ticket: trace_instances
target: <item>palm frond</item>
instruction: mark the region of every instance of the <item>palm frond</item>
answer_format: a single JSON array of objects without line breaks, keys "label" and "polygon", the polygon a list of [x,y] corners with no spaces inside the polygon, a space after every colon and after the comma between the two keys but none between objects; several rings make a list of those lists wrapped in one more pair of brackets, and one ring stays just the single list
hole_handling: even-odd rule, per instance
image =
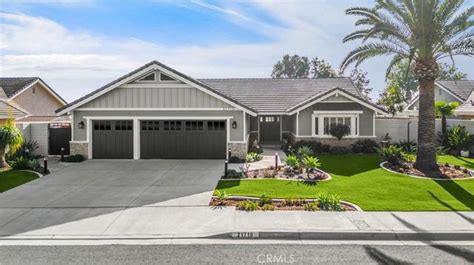
[{"label": "palm frond", "polygon": [[404,56],[408,56],[407,52],[402,48],[392,44],[386,43],[370,43],[361,46],[353,50],[346,56],[341,64],[340,68],[342,72],[351,64],[355,63],[356,67],[360,65],[365,60],[373,57],[383,55],[398,54]]},{"label": "palm frond", "polygon": [[387,80],[394,66],[398,64],[401,61],[406,58],[407,57],[405,57],[401,55],[395,55],[390,62],[388,66],[386,71],[385,78]]}]

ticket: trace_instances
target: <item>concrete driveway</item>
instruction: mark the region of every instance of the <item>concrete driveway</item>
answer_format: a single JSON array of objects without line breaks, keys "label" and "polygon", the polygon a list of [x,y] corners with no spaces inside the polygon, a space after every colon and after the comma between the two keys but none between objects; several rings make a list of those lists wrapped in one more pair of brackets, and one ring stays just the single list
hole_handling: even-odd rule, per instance
[{"label": "concrete driveway", "polygon": [[[132,222],[139,221],[148,222],[156,224],[156,219],[166,219],[165,215],[173,216],[173,208],[180,219],[188,219],[193,217],[192,211],[209,211],[208,204],[213,190],[223,172],[223,160],[91,160],[65,168],[16,188],[0,194],[0,235],[25,234],[55,234],[59,226],[63,232],[75,234],[91,233],[89,234],[103,233],[120,216]],[[170,220],[170,225],[176,226],[176,222]],[[75,229],[74,225],[81,227],[80,231]],[[163,225],[164,230],[171,228]],[[186,209],[190,215],[186,217]],[[124,214],[125,210],[130,216]]]}]

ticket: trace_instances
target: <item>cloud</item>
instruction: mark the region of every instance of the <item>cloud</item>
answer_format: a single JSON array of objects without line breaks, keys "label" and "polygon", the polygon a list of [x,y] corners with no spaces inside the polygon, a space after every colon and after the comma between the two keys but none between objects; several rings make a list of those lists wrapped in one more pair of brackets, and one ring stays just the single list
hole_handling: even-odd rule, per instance
[{"label": "cloud", "polygon": [[[344,15],[344,9],[354,4],[350,0],[341,0],[336,6],[333,1],[273,1],[257,0],[253,3],[233,1],[210,4],[201,0],[196,0],[192,3],[178,1],[178,5],[188,8],[198,8],[206,12],[216,13],[235,24],[261,34],[272,37],[270,41],[254,43],[231,43],[201,46],[193,45],[165,46],[155,42],[123,36],[118,38],[81,31],[73,31],[50,19],[18,13],[0,13],[0,37],[2,41],[0,47],[0,75],[5,76],[40,76],[68,100],[72,100],[85,94],[152,60],[157,60],[193,77],[269,77],[274,63],[287,53],[321,57],[336,67],[347,53],[355,44],[344,45],[341,40],[343,36],[354,30],[354,19]],[[369,72],[375,98],[384,85],[385,67],[390,59],[382,57],[363,64],[362,69]],[[466,58],[455,61],[460,69],[472,69],[472,59]],[[273,23],[260,17],[264,13],[280,23]],[[260,12],[248,12],[255,8]]]}]

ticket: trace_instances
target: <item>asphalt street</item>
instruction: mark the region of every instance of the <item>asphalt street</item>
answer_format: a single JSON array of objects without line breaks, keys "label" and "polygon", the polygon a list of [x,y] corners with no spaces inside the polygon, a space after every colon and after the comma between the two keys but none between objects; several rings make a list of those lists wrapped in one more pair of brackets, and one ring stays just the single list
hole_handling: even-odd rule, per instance
[{"label": "asphalt street", "polygon": [[429,246],[423,245],[328,245],[280,244],[213,244],[197,245],[188,244],[184,245],[117,245],[73,246],[0,246],[0,264],[101,264],[240,264],[432,264],[474,264],[474,246],[433,245]]}]

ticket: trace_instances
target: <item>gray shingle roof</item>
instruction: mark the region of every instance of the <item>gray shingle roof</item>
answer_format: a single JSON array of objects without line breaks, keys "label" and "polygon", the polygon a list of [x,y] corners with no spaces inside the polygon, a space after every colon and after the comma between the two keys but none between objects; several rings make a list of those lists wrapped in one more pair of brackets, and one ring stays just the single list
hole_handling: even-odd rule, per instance
[{"label": "gray shingle roof", "polygon": [[302,79],[283,79],[261,78],[231,78],[229,79],[198,79],[202,82],[226,95],[259,112],[283,112],[292,107],[315,95],[323,93],[334,88],[340,88],[360,98],[360,93],[354,86],[349,78]]},{"label": "gray shingle roof", "polygon": [[18,92],[27,86],[39,79],[38,77],[3,77],[1,78],[0,79],[0,86],[4,91],[7,97],[9,98],[13,96]]},{"label": "gray shingle roof", "polygon": [[440,80],[436,82],[438,83],[456,95],[464,101],[466,101],[469,97],[474,89],[474,80],[464,80],[452,81],[444,80]]}]

